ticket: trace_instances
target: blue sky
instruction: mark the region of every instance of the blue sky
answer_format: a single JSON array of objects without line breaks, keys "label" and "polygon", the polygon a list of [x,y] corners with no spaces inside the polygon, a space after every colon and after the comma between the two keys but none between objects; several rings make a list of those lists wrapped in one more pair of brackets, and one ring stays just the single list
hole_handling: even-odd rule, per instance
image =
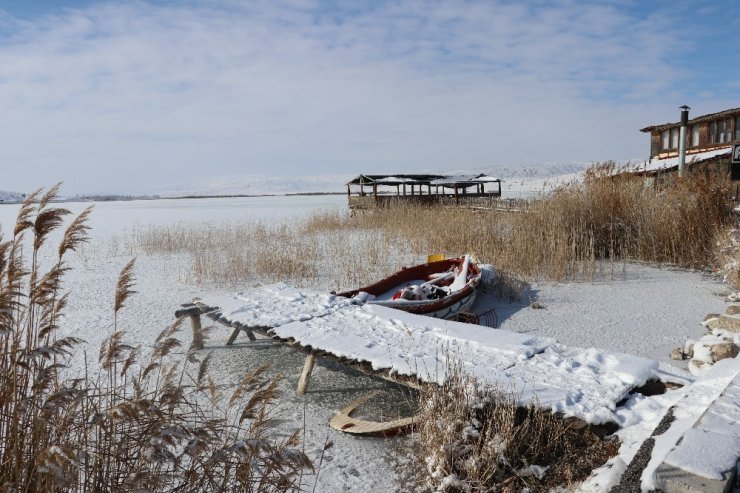
[{"label": "blue sky", "polygon": [[408,172],[556,162],[643,159],[648,155],[648,137],[637,130],[645,125],[678,120],[678,105],[690,104],[693,116],[740,106],[740,10],[735,2],[645,1],[461,1],[329,2],[295,0],[174,2],[0,1],[0,189],[25,191],[64,179],[66,193],[146,193],[209,177],[262,174],[272,175],[353,174],[361,172]]}]

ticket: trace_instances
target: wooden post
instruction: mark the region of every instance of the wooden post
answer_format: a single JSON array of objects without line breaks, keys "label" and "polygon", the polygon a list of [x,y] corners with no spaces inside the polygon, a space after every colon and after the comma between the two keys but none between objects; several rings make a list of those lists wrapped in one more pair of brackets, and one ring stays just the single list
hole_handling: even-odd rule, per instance
[{"label": "wooden post", "polygon": [[237,327],[235,328],[234,328],[229,338],[226,343],[227,347],[233,344],[238,334],[241,329]]},{"label": "wooden post", "polygon": [[244,327],[238,326],[235,327],[226,343],[227,347],[228,346],[232,345],[237,337],[240,331],[245,331],[250,341],[252,342],[256,341],[256,337],[254,335],[253,331]]},{"label": "wooden post", "polygon": [[302,373],[298,383],[297,392],[300,395],[304,395],[308,387],[310,379],[311,374],[315,363],[316,357],[314,353],[309,353],[306,357]]},{"label": "wooden post", "polygon": [[204,344],[200,316],[200,314],[190,315],[191,326],[193,334],[192,348],[196,350],[203,349]]},{"label": "wooden post", "polygon": [[458,192],[458,188],[456,184],[454,187],[455,203],[458,204],[459,204]]},{"label": "wooden post", "polygon": [[348,183],[347,188],[347,193],[348,197],[351,195],[350,186]]},{"label": "wooden post", "polygon": [[403,187],[403,195],[406,196],[406,185],[404,182]]}]

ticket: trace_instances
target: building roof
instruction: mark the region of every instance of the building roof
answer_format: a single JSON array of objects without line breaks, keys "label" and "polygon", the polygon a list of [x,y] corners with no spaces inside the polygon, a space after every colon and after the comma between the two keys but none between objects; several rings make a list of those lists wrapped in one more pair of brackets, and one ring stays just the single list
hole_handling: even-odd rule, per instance
[{"label": "building roof", "polygon": [[[657,173],[669,171],[677,169],[679,161],[679,157],[673,157],[662,159],[654,158],[632,168],[636,174],[645,174],[649,175]],[[729,145],[707,151],[685,156],[687,166],[692,166],[715,159],[730,157],[731,153],[731,148]]]},{"label": "building roof", "polygon": [[455,187],[453,186],[470,186],[475,184],[484,183],[500,182],[500,179],[485,174],[471,175],[442,175],[420,174],[389,174],[387,175],[360,175],[346,184],[349,185],[381,185],[394,186],[406,184],[435,185]]},{"label": "building roof", "polygon": [[[700,123],[706,121],[717,119],[737,113],[740,113],[740,108],[735,108],[731,109],[725,110],[719,112],[703,115],[689,120],[689,125]],[[680,121],[673,123],[665,123],[646,127],[640,130],[642,132],[648,132],[661,131],[676,126],[680,126]]]}]

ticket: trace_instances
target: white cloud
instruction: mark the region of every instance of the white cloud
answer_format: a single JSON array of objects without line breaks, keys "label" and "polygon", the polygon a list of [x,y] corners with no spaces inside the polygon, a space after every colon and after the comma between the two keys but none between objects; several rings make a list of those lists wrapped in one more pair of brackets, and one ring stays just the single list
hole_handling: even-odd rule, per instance
[{"label": "white cloud", "polygon": [[0,14],[0,83],[0,159],[5,187],[25,190],[66,179],[68,192],[142,192],[205,176],[233,174],[296,174],[443,169],[517,162],[560,161],[639,157],[647,153],[648,141],[637,129],[656,120],[655,109],[684,102],[664,98],[680,73],[665,62],[667,51],[678,45],[677,33],[662,28],[662,18],[634,19],[611,7],[579,3],[435,2],[386,3],[357,9],[352,1],[332,8],[313,2],[210,3],[193,5],[99,4],[24,21]]}]

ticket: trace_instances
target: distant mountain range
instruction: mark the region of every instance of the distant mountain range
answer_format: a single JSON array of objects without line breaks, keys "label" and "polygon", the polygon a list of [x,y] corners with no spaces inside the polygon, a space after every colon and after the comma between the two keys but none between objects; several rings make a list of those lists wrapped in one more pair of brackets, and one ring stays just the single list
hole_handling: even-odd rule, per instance
[{"label": "distant mountain range", "polygon": [[0,190],[0,203],[13,203],[22,201],[25,197],[25,194],[20,193],[16,192],[6,191]]},{"label": "distant mountain range", "polygon": [[[214,177],[195,183],[189,183],[172,186],[148,196],[101,195],[67,196],[61,200],[123,200],[141,198],[157,198],[195,196],[228,196],[245,195],[249,196],[326,193],[346,193],[346,182],[354,178],[357,174],[319,174],[287,177],[256,175]],[[468,175],[481,173],[503,179],[502,188],[505,197],[523,197],[535,195],[550,188],[555,184],[562,183],[578,178],[592,163],[588,162],[572,162],[570,163],[543,163],[532,165],[508,165],[450,170],[420,170],[415,173],[423,173],[447,175]],[[0,190],[0,203],[20,202],[26,197],[23,193]],[[369,174],[382,174],[387,171],[368,170]],[[403,173],[403,169],[394,172]]]},{"label": "distant mountain range", "polygon": [[[230,195],[271,195],[325,193],[346,193],[346,183],[356,176],[348,174],[322,174],[320,175],[280,177],[259,175],[251,176],[239,176],[211,178],[198,183],[183,184],[159,191],[157,195],[164,197]],[[442,171],[438,170],[425,170],[417,172],[447,175],[482,173],[503,179],[503,191],[511,190],[529,194],[546,187],[546,182],[557,177],[558,181],[575,178],[593,163],[575,163],[547,163],[535,165],[523,165],[495,166],[484,168],[463,169]],[[384,174],[378,171],[367,174]],[[404,173],[401,169],[398,173]]]}]

